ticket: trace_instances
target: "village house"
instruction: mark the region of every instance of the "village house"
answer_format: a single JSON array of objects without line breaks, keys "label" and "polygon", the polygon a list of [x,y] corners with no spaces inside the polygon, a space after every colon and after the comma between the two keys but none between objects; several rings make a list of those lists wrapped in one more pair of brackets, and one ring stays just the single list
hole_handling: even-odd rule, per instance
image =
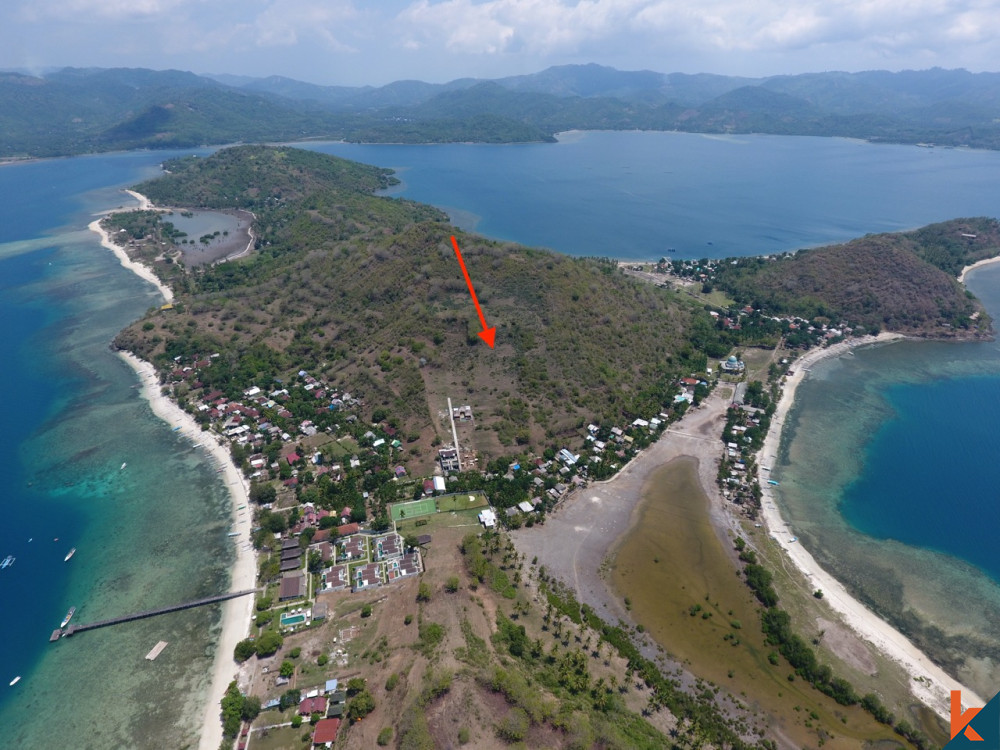
[{"label": "village house", "polygon": [[324,590],[334,591],[349,588],[348,568],[346,565],[336,565],[323,572]]},{"label": "village house", "polygon": [[391,533],[382,537],[378,537],[373,540],[373,544],[375,552],[374,556],[376,560],[382,560],[399,557],[403,552],[403,545],[401,537],[396,533]]},{"label": "village house", "polygon": [[375,563],[369,563],[354,570],[353,590],[355,592],[382,585],[382,565]]},{"label": "village house", "polygon": [[364,536],[355,535],[344,538],[339,544],[340,549],[337,557],[341,560],[352,560],[366,559],[368,553]]},{"label": "village house", "polygon": [[386,576],[388,581],[391,582],[407,577],[418,575],[422,569],[422,562],[419,553],[415,552],[404,555],[400,558],[391,560],[386,563]]},{"label": "village house", "polygon": [[340,719],[336,718],[326,718],[320,720],[316,725],[312,738],[312,746],[323,746],[329,748],[336,742],[340,724]]},{"label": "village house", "polygon": [[438,450],[438,456],[442,471],[446,472],[455,471],[460,471],[460,468],[457,449],[451,446],[447,446]]},{"label": "village house", "polygon": [[306,593],[306,579],[303,571],[297,570],[298,571],[284,573],[279,588],[279,601],[285,601],[297,598],[304,597]]}]

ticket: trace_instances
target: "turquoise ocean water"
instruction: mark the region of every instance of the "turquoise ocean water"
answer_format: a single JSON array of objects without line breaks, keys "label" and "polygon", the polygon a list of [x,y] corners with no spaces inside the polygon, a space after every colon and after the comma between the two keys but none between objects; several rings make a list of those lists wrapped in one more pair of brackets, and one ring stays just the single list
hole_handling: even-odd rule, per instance
[{"label": "turquoise ocean water", "polygon": [[[2,353],[0,427],[0,513],[0,556],[16,555],[16,563],[0,573],[0,748],[83,747],[87,748],[182,747],[196,741],[220,610],[209,608],[88,633],[50,645],[47,638],[71,605],[79,607],[75,618],[84,623],[222,591],[228,584],[231,551],[227,543],[228,497],[211,465],[152,414],[137,392],[135,374],[107,348],[115,332],[160,300],[152,288],[120,266],[86,228],[94,212],[128,201],[116,188],[152,174],[161,157],[149,154],[126,154],[0,167],[0,349]],[[144,654],[160,639],[171,643],[155,663],[144,661]],[[72,546],[78,551],[68,563],[63,559]],[[23,678],[14,688],[7,685],[16,674]]]},{"label": "turquoise ocean water", "polygon": [[[1000,347],[997,343],[903,342],[856,351],[853,355],[817,364],[799,389],[773,475],[780,481],[779,500],[791,530],[826,568],[842,580],[862,599],[987,699],[1000,690],[1000,462]],[[1000,266],[993,265],[970,273],[969,286],[1000,319]]]},{"label": "turquoise ocean water", "polygon": [[[0,557],[13,553],[18,561],[0,574],[0,748],[184,747],[195,742],[219,619],[219,608],[207,608],[94,632],[51,646],[46,638],[72,604],[83,622],[214,593],[227,587],[230,556],[226,491],[203,455],[154,417],[135,389],[136,377],[107,347],[117,330],[160,301],[151,287],[124,270],[85,228],[94,213],[128,201],[118,189],[152,175],[165,154],[133,153],[0,166],[0,392],[5,396],[0,414]],[[332,153],[400,169],[402,195],[448,208],[459,222],[487,234],[576,254],[650,258],[676,246],[678,256],[717,256],[786,250],[963,215],[1000,215],[1000,153],[864,145],[844,140],[759,137],[724,138],[652,133],[571,134],[561,144],[513,146],[313,146]],[[837,571],[853,584],[858,577],[904,613],[943,608],[963,593],[997,600],[997,560],[987,548],[966,554],[935,532],[941,524],[909,528],[883,498],[896,475],[927,465],[928,455],[966,458],[970,441],[983,451],[937,482],[938,498],[920,498],[924,508],[947,507],[963,498],[971,512],[993,506],[986,455],[995,455],[992,389],[1000,392],[1000,352],[994,345],[917,343],[888,347],[829,365],[805,385],[781,489],[804,540],[839,560],[847,540],[868,551],[869,569],[887,571],[879,580],[842,565]],[[1000,642],[985,608],[960,636],[986,650]],[[919,570],[911,560],[925,560],[929,588],[917,588],[896,569]],[[985,269],[976,276],[978,293],[1000,288],[1000,277]],[[159,639],[171,644],[153,664],[142,658]],[[919,442],[923,454],[900,448],[906,440]],[[907,494],[935,486],[924,477]],[[989,667],[989,653],[966,669]],[[50,721],[52,706],[59,706],[63,722]],[[949,428],[926,429],[932,417]],[[62,562],[70,546],[77,556]],[[981,485],[963,483],[975,474]]]}]

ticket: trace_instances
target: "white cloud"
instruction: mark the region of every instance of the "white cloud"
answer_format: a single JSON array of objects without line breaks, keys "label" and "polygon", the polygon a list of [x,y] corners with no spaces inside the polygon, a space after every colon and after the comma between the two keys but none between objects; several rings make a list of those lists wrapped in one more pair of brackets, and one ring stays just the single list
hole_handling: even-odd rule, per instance
[{"label": "white cloud", "polygon": [[997,69],[996,40],[1000,35],[1000,0],[0,0],[0,67],[49,65],[167,67],[216,72],[274,73],[327,83],[382,83],[407,77],[441,81],[468,75],[491,77],[533,72],[550,65],[595,62],[620,68],[761,75],[836,69],[943,67]]},{"label": "white cloud", "polygon": [[143,19],[162,16],[175,11],[183,6],[199,4],[202,0],[37,0],[22,5],[22,16],[25,20],[32,21],[54,20],[59,21],[115,21]]},{"label": "white cloud", "polygon": [[352,24],[358,20],[360,14],[350,1],[318,2],[314,0],[277,0],[257,15],[251,27],[254,41],[259,47],[290,46],[316,39],[326,48],[338,51],[354,51],[351,46],[342,41]]},{"label": "white cloud", "polygon": [[617,56],[648,60],[642,67],[656,67],[672,50],[675,61],[683,50],[690,51],[701,59],[711,56],[800,54],[799,69],[812,50],[834,58],[839,50],[846,64],[865,56],[874,59],[912,54],[914,59],[925,60],[936,55],[944,57],[961,42],[985,45],[1000,32],[1000,2],[996,0],[482,0],[417,0],[398,14],[400,47],[408,50],[442,48],[453,54],[496,56],[529,55],[535,57],[579,55],[598,57],[613,50]]},{"label": "white cloud", "polygon": [[477,4],[469,0],[446,0],[434,3],[429,0],[420,0],[404,10],[397,18],[409,47],[441,45],[454,52],[474,54],[493,54],[512,52],[544,55],[576,51],[586,42],[619,33],[635,10],[644,4],[644,0],[581,0],[575,3],[568,3],[561,0],[492,0]]}]

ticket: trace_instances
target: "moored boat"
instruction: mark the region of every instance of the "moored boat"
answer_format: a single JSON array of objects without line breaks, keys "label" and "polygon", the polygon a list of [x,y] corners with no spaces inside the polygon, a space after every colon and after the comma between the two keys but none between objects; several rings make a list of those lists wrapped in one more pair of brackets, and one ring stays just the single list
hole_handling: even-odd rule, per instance
[{"label": "moored boat", "polygon": [[67,554],[64,559],[64,562],[70,561],[68,560],[73,557],[76,551],[75,547],[70,549],[70,550]]},{"label": "moored boat", "polygon": [[16,558],[12,555],[8,555],[8,556],[4,558],[2,562],[0,562],[0,569],[7,568],[13,564]]},{"label": "moored boat", "polygon": [[76,611],[76,607],[71,607],[62,621],[59,628],[65,628],[68,624],[72,618]]},{"label": "moored boat", "polygon": [[11,680],[9,684],[11,686],[15,685],[16,683],[20,681],[21,677],[22,676],[17,676]]}]

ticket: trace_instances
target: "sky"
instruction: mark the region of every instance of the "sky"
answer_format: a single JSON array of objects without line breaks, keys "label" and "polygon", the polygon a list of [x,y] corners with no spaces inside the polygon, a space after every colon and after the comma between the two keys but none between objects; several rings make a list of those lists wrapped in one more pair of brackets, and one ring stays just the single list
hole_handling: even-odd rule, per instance
[{"label": "sky", "polygon": [[280,75],[323,85],[381,85],[401,78],[443,82],[463,77],[494,78],[536,72],[550,66],[594,62],[622,69],[757,76],[838,70],[965,68],[975,72],[1000,69],[1000,0],[4,0],[0,5],[0,69],[36,72],[63,66],[173,68],[203,74]]}]

